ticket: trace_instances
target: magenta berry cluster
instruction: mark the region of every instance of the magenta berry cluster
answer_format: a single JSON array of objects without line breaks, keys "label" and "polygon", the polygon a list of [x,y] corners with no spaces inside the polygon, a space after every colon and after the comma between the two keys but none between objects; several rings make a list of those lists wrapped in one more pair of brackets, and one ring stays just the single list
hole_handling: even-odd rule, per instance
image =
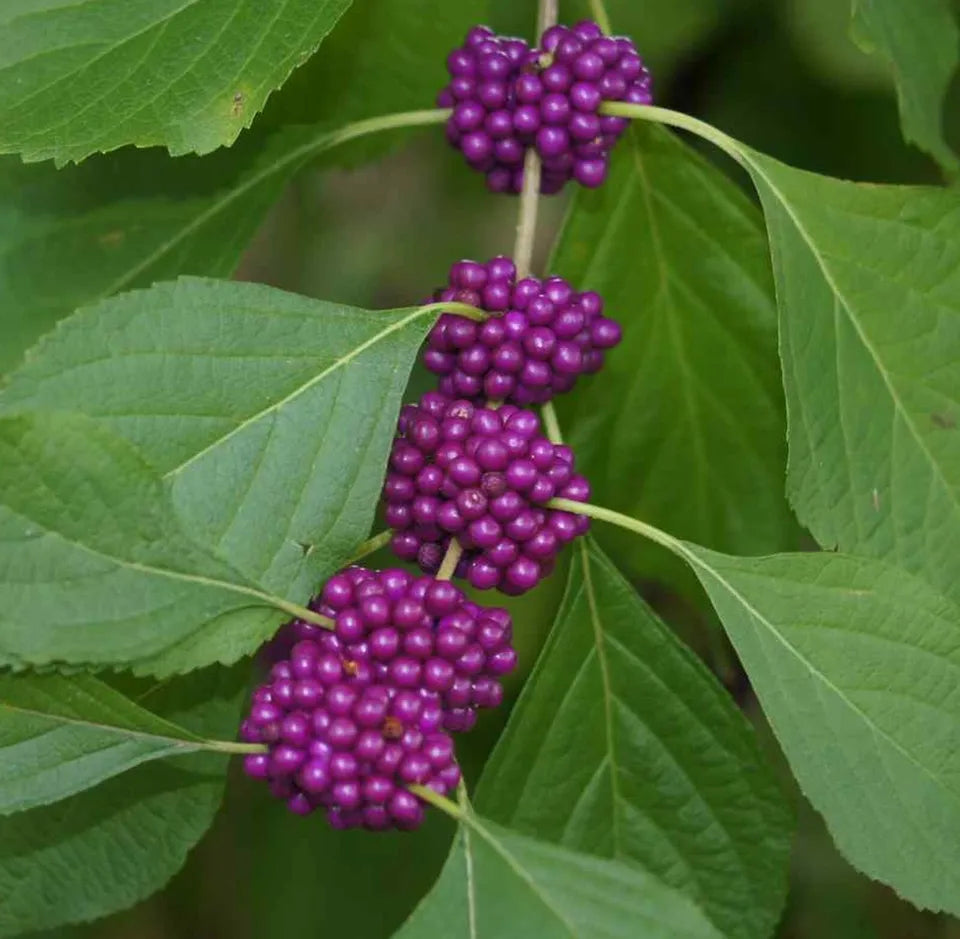
[{"label": "magenta berry cluster", "polygon": [[333,632],[298,620],[288,625],[273,642],[284,654],[270,669],[268,679],[254,691],[250,711],[240,730],[243,739],[269,748],[245,758],[246,774],[268,782],[273,793],[299,815],[323,808],[334,827],[416,828],[423,819],[423,803],[406,788],[413,783],[428,786],[443,796],[452,793],[461,778],[450,733],[471,729],[478,709],[497,707],[504,697],[500,679],[516,666],[511,619],[505,610],[479,607],[452,584],[394,569],[374,571],[354,566],[330,579],[312,607],[333,620]]},{"label": "magenta berry cluster", "polygon": [[425,366],[440,377],[439,390],[448,396],[478,401],[489,399],[521,405],[542,404],[557,394],[571,390],[579,375],[597,372],[604,364],[604,352],[619,343],[622,334],[618,322],[603,315],[603,301],[599,294],[590,291],[579,293],[560,277],[516,279],[516,267],[509,258],[499,256],[484,264],[463,259],[452,266],[447,287],[435,293],[434,300],[463,302],[494,314],[482,324],[461,316],[444,314],[431,330],[424,355]]},{"label": "magenta berry cluster", "polygon": [[478,26],[470,30],[463,45],[449,54],[446,65],[452,79],[437,97],[438,106],[452,108],[446,131],[449,142],[462,152],[470,167],[485,174],[488,187],[495,192],[520,192],[523,181],[523,163],[526,150],[534,146],[542,161],[541,191],[546,194],[557,193],[570,178],[589,188],[599,187],[606,178],[610,152],[626,128],[627,119],[599,114],[603,102],[622,101],[638,104],[651,104],[651,77],[630,38],[605,36],[596,22],[582,21],[571,27],[556,25],[545,30],[536,49],[520,39],[496,36],[488,27]]},{"label": "magenta berry cluster", "polygon": [[464,550],[455,572],[480,589],[497,588],[510,595],[528,591],[552,571],[559,548],[587,530],[590,519],[546,506],[555,496],[585,502],[589,496],[589,483],[575,472],[571,448],[554,444],[541,434],[540,420],[534,412],[507,404],[497,409],[449,398],[440,392],[427,392],[418,404],[403,407],[383,489],[386,521],[395,531],[391,547],[400,558],[417,562],[424,571],[436,573],[454,536]]}]

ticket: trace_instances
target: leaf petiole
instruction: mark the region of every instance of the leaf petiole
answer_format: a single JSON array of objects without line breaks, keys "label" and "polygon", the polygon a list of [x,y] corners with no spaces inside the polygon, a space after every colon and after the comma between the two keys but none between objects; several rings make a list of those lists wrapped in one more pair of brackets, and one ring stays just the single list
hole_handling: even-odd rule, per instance
[{"label": "leaf petiole", "polygon": [[684,558],[689,556],[682,542],[670,535],[642,521],[604,507],[562,498],[553,498],[546,505],[551,508],[586,516],[613,524],[649,539],[665,547],[672,552]]}]

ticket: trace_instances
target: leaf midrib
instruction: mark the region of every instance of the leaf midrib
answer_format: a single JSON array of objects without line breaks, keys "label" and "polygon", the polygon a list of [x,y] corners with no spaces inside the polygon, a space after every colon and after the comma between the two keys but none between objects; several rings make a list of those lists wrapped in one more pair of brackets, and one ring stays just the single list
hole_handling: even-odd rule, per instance
[{"label": "leaf midrib", "polygon": [[956,514],[960,515],[960,499],[944,475],[942,467],[930,451],[913,418],[903,403],[877,351],[866,334],[850,302],[840,289],[825,258],[818,250],[812,237],[793,210],[786,196],[763,170],[760,164],[751,159],[747,150],[745,155],[754,171],[761,177],[769,189],[773,193],[805,243],[820,269],[825,280],[846,313],[850,323],[873,362],[876,369],[889,393],[895,409],[926,458],[934,474],[946,492]]},{"label": "leaf midrib", "polygon": [[404,317],[395,321],[335,360],[321,371],[307,380],[283,397],[273,402],[234,426],[226,433],[216,438],[185,460],[165,473],[163,478],[168,479],[178,474],[187,467],[261,419],[293,401],[338,370],[344,367],[360,355],[393,333],[402,329],[419,318],[429,315],[436,316],[436,310],[419,307]]},{"label": "leaf midrib", "polygon": [[876,737],[883,740],[910,763],[916,767],[946,793],[951,800],[960,804],[960,796],[947,786],[945,782],[911,754],[905,747],[878,725],[823,673],[818,669],[765,617],[715,568],[701,558],[684,544],[678,542],[678,549],[691,564],[707,573],[738,602],[759,623],[766,627],[774,638],[814,677],[827,688],[867,726]]}]

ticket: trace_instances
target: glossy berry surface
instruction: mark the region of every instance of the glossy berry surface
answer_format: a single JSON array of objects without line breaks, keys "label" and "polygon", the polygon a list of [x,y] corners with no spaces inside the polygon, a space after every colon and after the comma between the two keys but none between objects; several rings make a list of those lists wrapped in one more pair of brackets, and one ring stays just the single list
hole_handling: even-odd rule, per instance
[{"label": "glossy berry surface", "polygon": [[651,77],[630,38],[605,36],[595,22],[583,20],[572,27],[554,26],[544,31],[538,48],[530,49],[523,40],[498,36],[482,25],[470,30],[463,45],[451,52],[446,61],[451,80],[436,98],[439,106],[453,109],[446,130],[449,143],[461,151],[471,167],[484,173],[491,191],[519,193],[523,180],[523,160],[527,148],[534,147],[542,160],[541,193],[557,193],[570,178],[591,189],[602,184],[606,178],[610,151],[626,128],[628,119],[598,113],[604,102],[621,101],[637,104],[651,104]]},{"label": "glossy berry surface", "polygon": [[274,796],[285,801],[292,812],[305,815],[322,808],[333,826],[340,828],[363,827],[374,830],[416,828],[424,819],[424,804],[406,788],[413,783],[425,785],[444,795],[452,793],[461,779],[451,737],[441,729],[442,713],[437,695],[375,680],[370,663],[356,657],[333,634],[301,623],[300,634],[316,632],[316,637],[295,641],[288,657],[274,663],[267,680],[254,691],[248,715],[241,726],[242,740],[267,745],[267,752],[244,757],[246,775],[266,781]]},{"label": "glossy berry surface", "polygon": [[435,573],[453,536],[464,550],[456,571],[478,589],[497,588],[508,594],[523,594],[551,572],[559,549],[589,528],[588,517],[546,507],[554,496],[584,502],[590,497],[587,479],[575,473],[573,453],[568,447],[551,443],[542,433],[536,413],[507,404],[495,410],[436,392],[427,392],[418,404],[402,408],[383,492],[387,524],[395,530],[391,545],[400,558],[417,562],[427,573]]},{"label": "glossy berry surface", "polygon": [[397,688],[420,692],[441,704],[444,730],[468,731],[475,722],[477,709],[498,707],[504,697],[500,679],[514,668],[518,659],[512,645],[512,621],[506,609],[482,607],[468,600],[461,590],[449,582],[394,569],[375,571],[355,566],[331,578],[323,589],[320,608],[334,619],[336,636],[344,647],[359,650],[369,657],[374,680]]},{"label": "glossy berry surface", "polygon": [[440,377],[439,388],[446,396],[478,402],[489,399],[524,405],[547,402],[556,394],[571,390],[580,374],[594,373],[603,366],[605,352],[621,341],[621,328],[615,320],[603,316],[603,299],[595,292],[578,293],[561,277],[516,279],[516,268],[510,259],[498,256],[485,264],[465,260],[455,263],[450,270],[448,286],[433,295],[436,301],[458,301],[482,308],[492,315],[483,323],[455,315],[443,314],[430,332],[424,354],[425,366]]}]

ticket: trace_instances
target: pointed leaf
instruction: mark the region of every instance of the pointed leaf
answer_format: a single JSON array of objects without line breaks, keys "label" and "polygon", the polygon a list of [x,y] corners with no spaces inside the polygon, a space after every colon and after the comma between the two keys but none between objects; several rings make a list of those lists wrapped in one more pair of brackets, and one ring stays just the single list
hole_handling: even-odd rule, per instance
[{"label": "pointed leaf", "polygon": [[791,839],[791,820],[773,776],[764,763],[750,727],[726,691],[646,605],[595,544],[585,539],[576,547],[565,598],[548,643],[485,770],[475,801],[484,814],[517,830],[585,852],[635,862],[691,898],[720,931],[731,937],[769,937],[783,907]]},{"label": "pointed leaf", "polygon": [[652,939],[719,939],[720,935],[687,898],[633,866],[576,853],[522,836],[482,819],[471,817],[460,831],[439,880],[397,935],[397,939],[431,939],[441,935],[450,939],[556,939],[635,939],[638,935]]},{"label": "pointed leaf", "polygon": [[960,682],[960,608],[920,579],[876,560],[829,554],[782,555],[763,558],[733,558],[690,544],[680,546],[715,604],[803,791],[824,817],[841,851],[863,872],[890,885],[916,905],[960,914]]},{"label": "pointed leaf", "polygon": [[0,408],[74,409],[94,417],[135,444],[166,481],[179,517],[194,539],[210,546],[261,588],[304,602],[322,579],[343,564],[370,529],[403,391],[417,350],[436,313],[421,309],[373,312],[313,300],[258,285],[187,279],[118,297],[75,314],[35,348],[0,398]]},{"label": "pointed leaf", "polygon": [[909,5],[897,0],[853,0],[851,31],[854,39],[865,52],[877,54],[886,60],[896,82],[903,136],[932,155],[947,169],[956,170],[960,164],[956,155],[945,142],[943,134],[943,113],[946,94],[960,58],[960,32],[950,0],[913,0]]},{"label": "pointed leaf", "polygon": [[795,510],[823,546],[889,559],[924,577],[956,599],[960,597],[960,367],[960,191],[857,184],[835,180],[791,168],[760,154],[744,150],[766,212],[779,297],[781,350],[788,407],[790,451],[788,489]]},{"label": "pointed leaf", "polygon": [[351,0],[207,0],[203,4],[176,0],[87,0],[83,3],[16,5],[0,16],[0,153],[19,153],[28,161],[54,158],[61,163],[132,143],[142,147],[164,144],[173,155],[209,151],[233,142],[242,129],[248,127],[270,94],[318,47]]},{"label": "pointed leaf", "polygon": [[150,712],[92,675],[49,675],[0,675],[0,814],[7,814],[62,799],[146,761],[205,749],[207,744],[195,734]]},{"label": "pointed leaf", "polygon": [[[198,753],[137,768],[98,787],[50,805],[2,819],[0,831],[0,936],[10,936],[96,918],[136,903],[162,887],[183,864],[187,854],[210,825],[222,798],[227,760],[222,754]],[[228,671],[219,667],[193,673],[147,695],[141,703],[201,736],[220,738],[234,736],[248,668],[240,667]]]},{"label": "pointed leaf", "polygon": [[[624,342],[609,353],[603,372],[558,402],[564,428],[594,489],[596,501],[717,549],[758,554],[793,546],[796,532],[783,493],[785,416],[776,358],[776,312],[761,216],[731,181],[673,135],[651,126],[638,128],[618,153],[610,179],[600,190],[578,193],[555,252],[551,269],[571,279],[578,289],[597,290],[605,299],[605,311],[623,324]],[[620,563],[628,557],[633,573],[671,579],[687,575],[673,558],[627,534],[607,531],[600,535]]]},{"label": "pointed leaf", "polygon": [[128,443],[88,419],[52,414],[0,418],[0,638],[0,663],[7,665],[45,665],[55,663],[141,664],[157,656],[166,657],[160,672],[197,667],[220,658],[233,660],[255,648],[276,626],[284,614],[273,608],[269,597],[193,543],[178,526],[159,478]]}]

